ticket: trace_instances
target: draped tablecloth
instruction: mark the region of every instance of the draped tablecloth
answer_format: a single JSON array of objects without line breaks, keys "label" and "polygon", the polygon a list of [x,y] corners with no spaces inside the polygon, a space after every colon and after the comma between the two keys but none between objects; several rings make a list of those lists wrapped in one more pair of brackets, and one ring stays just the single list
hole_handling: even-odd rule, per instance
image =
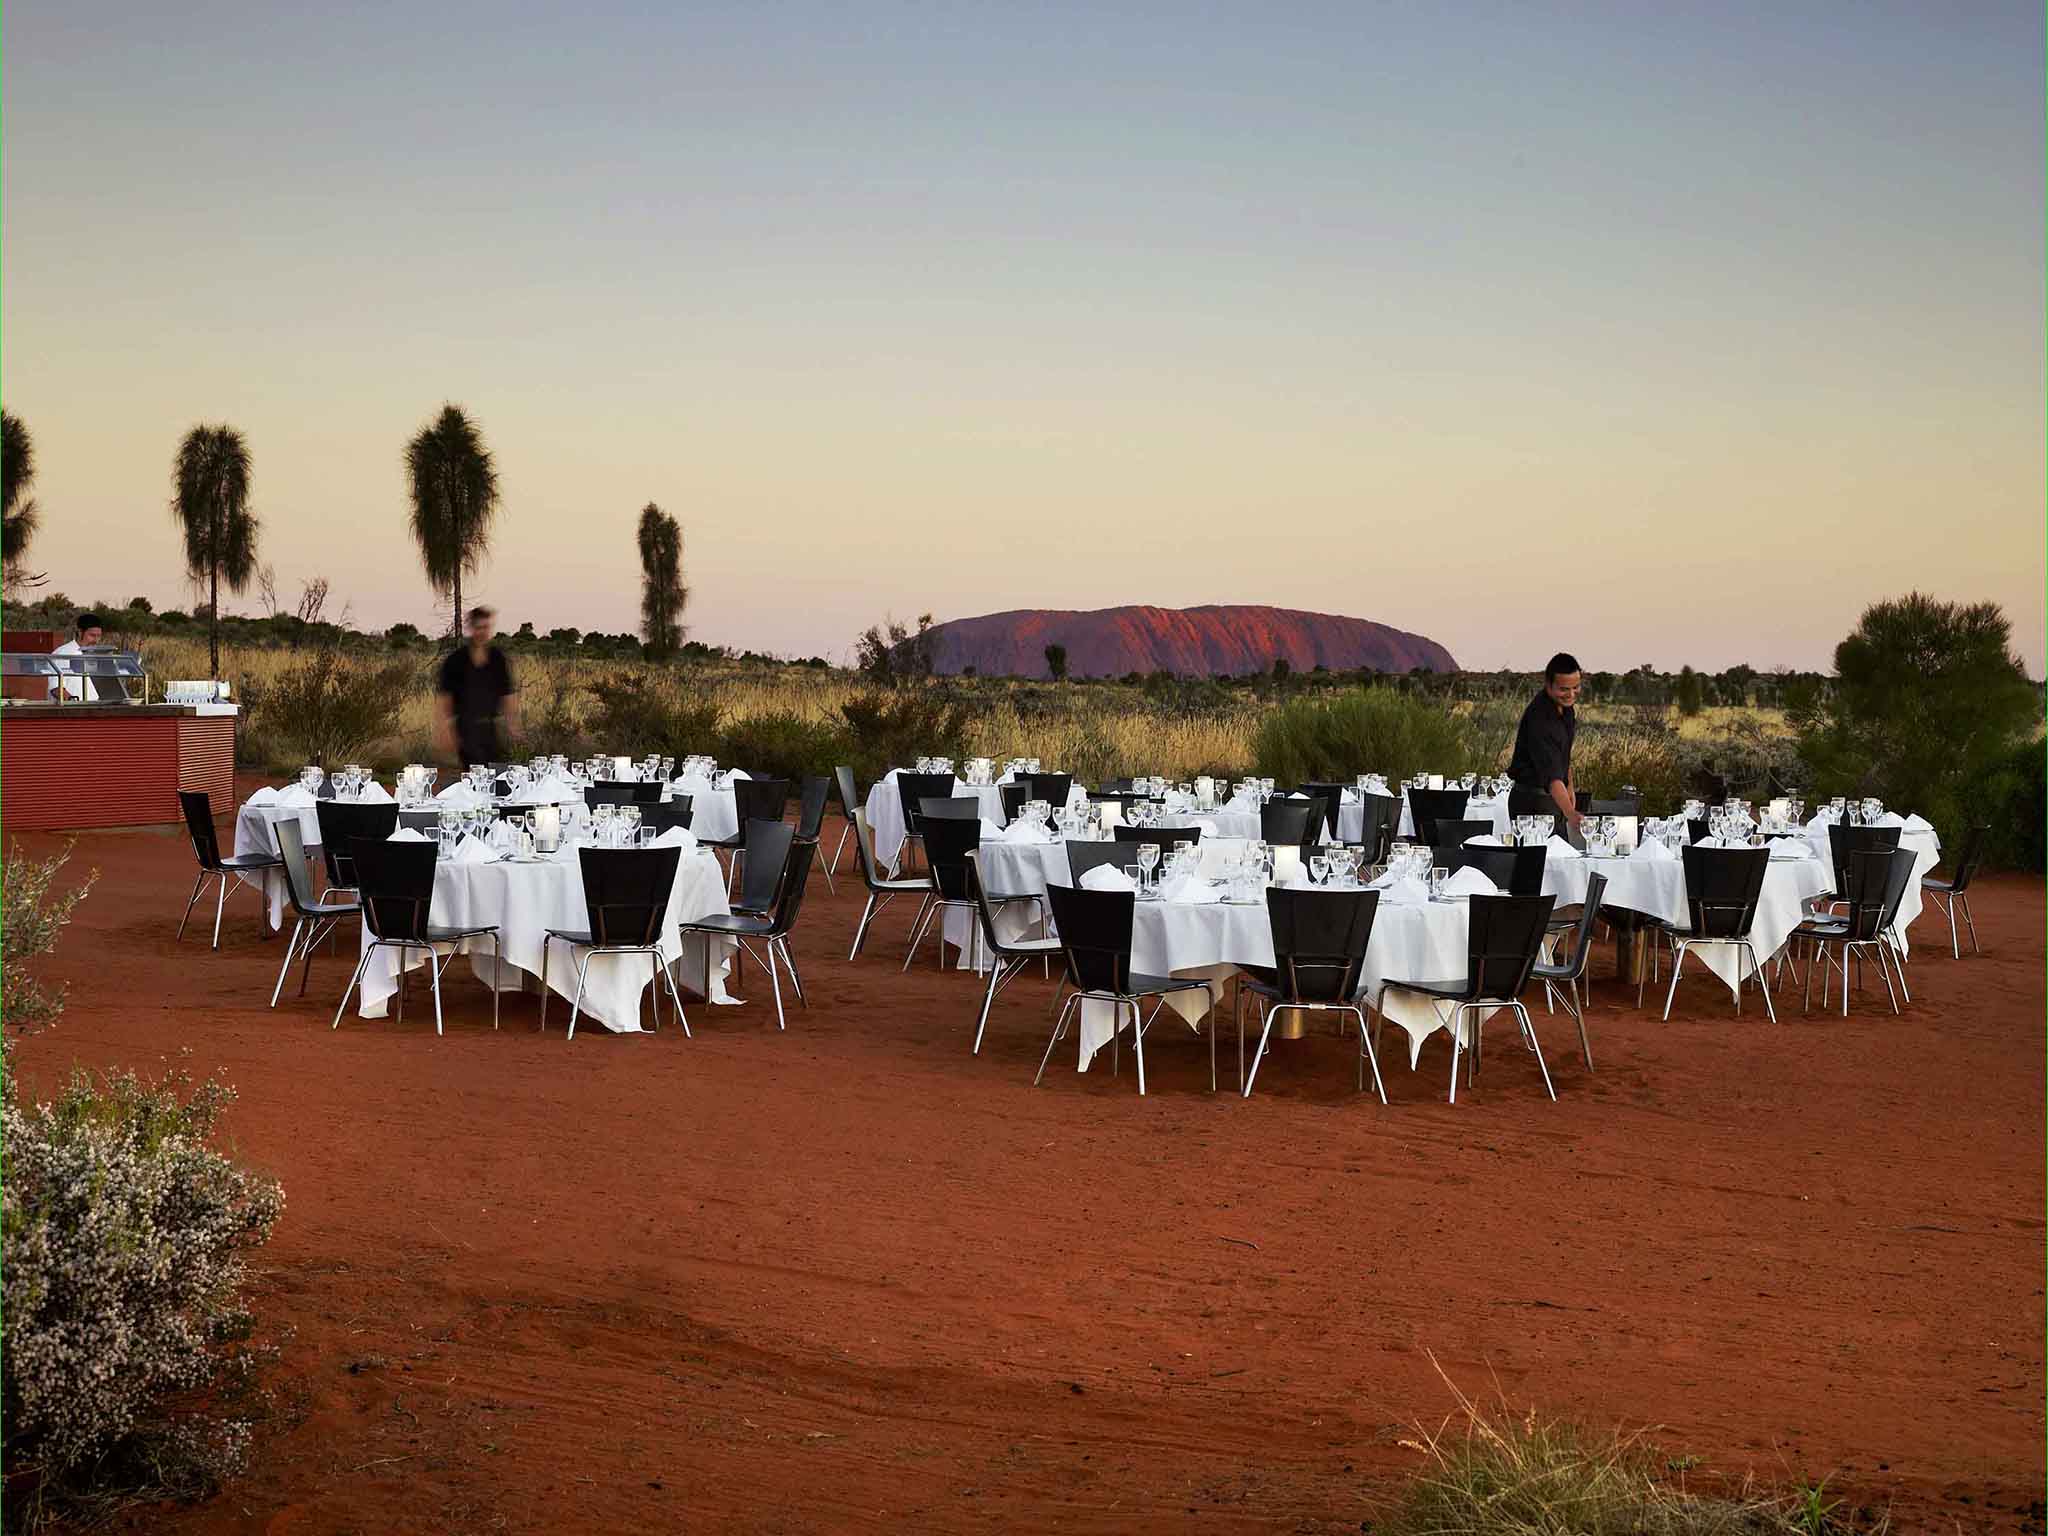
[{"label": "draped tablecloth", "polygon": [[[871,790],[864,801],[877,859],[892,873],[896,868],[907,832],[898,780],[902,770],[892,768]],[[981,818],[1000,827],[1006,823],[1000,785],[971,786],[955,777],[951,794],[955,798],[973,797],[978,801]]]},{"label": "draped tablecloth", "polygon": [[[1906,949],[1906,931],[1924,909],[1924,896],[1919,882],[1939,864],[1941,848],[1938,836],[1932,828],[1902,828],[1898,845],[1915,853],[1915,863],[1902,900],[1893,933],[1902,950]],[[1832,851],[1826,825],[1816,822],[1808,825],[1804,839],[1827,874],[1827,890],[1833,891]]]},{"label": "draped tablecloth", "polygon": [[[290,786],[290,799],[271,799],[259,793],[237,809],[233,851],[236,856],[259,854],[277,856],[279,849],[273,828],[274,822],[296,814],[310,864],[318,863],[321,840],[315,800],[297,786]],[[237,875],[240,882],[262,890],[272,929],[281,928],[288,893],[283,869],[275,867]]]},{"label": "draped tablecloth", "polygon": [[[546,929],[581,930],[589,926],[579,859],[571,848],[562,855],[528,863],[502,862],[467,864],[444,859],[437,863],[430,921],[434,926],[497,925],[502,961],[494,973],[489,936],[463,940],[457,951],[468,954],[476,977],[501,991],[519,991],[526,976],[539,977]],[[676,965],[679,988],[702,986],[707,943],[711,943],[712,1003],[734,1003],[723,985],[734,941],[679,933],[679,923],[728,911],[723,872],[708,848],[683,852],[660,940],[662,960]],[[644,992],[654,977],[646,955],[595,956],[590,962],[579,1025],[592,1020],[620,1033],[640,1030]],[[425,953],[380,948],[362,976],[360,1017],[383,1018],[396,991],[401,953],[409,971],[425,967]],[[548,947],[548,988],[565,1001],[574,998],[580,954],[558,940]],[[431,1000],[420,996],[415,982],[413,1003],[431,1009]],[[372,938],[364,927],[360,947],[367,950]]]},{"label": "draped tablecloth", "polygon": [[702,778],[679,778],[665,791],[664,800],[686,795],[691,801],[690,829],[701,841],[728,841],[739,834],[735,793],[730,787],[720,789]]}]

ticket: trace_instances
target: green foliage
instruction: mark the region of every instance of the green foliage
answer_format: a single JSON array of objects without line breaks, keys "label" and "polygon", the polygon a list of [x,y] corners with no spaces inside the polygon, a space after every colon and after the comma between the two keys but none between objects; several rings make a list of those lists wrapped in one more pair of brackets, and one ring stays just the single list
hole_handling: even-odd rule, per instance
[{"label": "green foliage", "polygon": [[219,589],[223,580],[235,594],[245,591],[254,573],[259,522],[249,508],[251,462],[247,444],[239,431],[226,425],[194,427],[182,441],[174,462],[173,514],[183,531],[188,576],[208,582],[208,614],[211,677],[219,677]]},{"label": "green foliage", "polygon": [[412,661],[358,661],[332,646],[313,650],[266,682],[245,684],[244,703],[251,730],[284,760],[334,766],[343,764],[390,733],[403,705],[422,683],[418,666]]},{"label": "green foliage", "polygon": [[1295,697],[1274,706],[1260,720],[1253,743],[1258,772],[1284,784],[1349,778],[1363,771],[1378,771],[1395,778],[1417,772],[1461,772],[1481,765],[1482,753],[1470,727],[1441,708],[1386,687],[1368,687],[1331,697]]},{"label": "green foliage", "polygon": [[1047,645],[1043,653],[1052,679],[1057,682],[1064,682],[1068,675],[1068,652],[1064,645],[1055,642]]},{"label": "green foliage", "polygon": [[2010,649],[2010,624],[1997,605],[1944,603],[1917,592],[1869,607],[1854,632],[1835,649],[1836,681],[1831,696],[1807,715],[1798,750],[1813,777],[1814,795],[1875,795],[1903,813],[1917,811],[1934,823],[1945,844],[1953,843],[1969,823],[1991,815],[1996,788],[2019,747],[2039,733],[2041,696]]},{"label": "green foliage", "polygon": [[862,781],[872,781],[892,767],[912,763],[922,755],[952,756],[957,762],[969,756],[969,734],[980,712],[973,700],[946,687],[932,687],[863,694],[841,705],[841,714],[849,734],[848,761]]},{"label": "green foliage", "polygon": [[598,750],[637,756],[649,752],[681,759],[690,755],[717,751],[723,710],[717,698],[693,687],[686,674],[664,672],[621,672],[607,679],[605,686],[594,693],[596,707],[589,724],[589,735]]},{"label": "green foliage", "polygon": [[36,475],[32,440],[24,422],[14,414],[0,409],[0,557],[11,580],[20,578],[19,568],[41,519],[36,501],[27,495]]},{"label": "green foliage", "polygon": [[30,1031],[53,1024],[61,1012],[64,1000],[62,987],[49,988],[34,974],[34,963],[53,949],[76,904],[84,897],[98,874],[88,873],[83,883],[57,896],[50,891],[69,855],[69,843],[62,852],[40,860],[29,857],[16,845],[10,847],[4,862],[4,885],[0,885],[0,902],[4,902],[5,922],[0,927],[0,1017],[9,1031]]},{"label": "green foliage", "polygon": [[894,687],[923,683],[933,676],[935,638],[931,633],[934,617],[927,613],[920,616],[914,633],[892,617],[880,625],[871,625],[856,641],[856,665],[858,670],[877,684]]},{"label": "green foliage", "polygon": [[793,782],[806,775],[830,775],[835,765],[850,761],[853,740],[846,726],[785,713],[768,713],[730,722],[722,734],[717,755],[722,762],[760,776],[791,778]]},{"label": "green foliage", "polygon": [[1688,717],[1698,716],[1704,705],[1704,684],[1702,678],[1689,665],[1681,670],[1674,692],[1674,700],[1680,715]]},{"label": "green foliage", "polygon": [[479,565],[488,543],[489,525],[499,505],[499,489],[493,460],[477,426],[460,407],[450,403],[409,441],[404,454],[413,532],[431,586],[452,596],[454,627],[459,630],[464,618],[461,578]]},{"label": "green foliage", "polygon": [[681,619],[690,593],[681,575],[683,541],[678,521],[650,501],[640,515],[637,539],[642,568],[642,633],[650,659],[666,659],[675,652],[683,637]]},{"label": "green foliage", "polygon": [[1633,785],[1650,814],[1665,814],[1681,805],[1690,787],[1677,735],[1666,728],[1639,727],[1597,732],[1581,731],[1573,751],[1573,777],[1577,788],[1597,798],[1616,798]]},{"label": "green foliage", "polygon": [[401,650],[417,647],[424,643],[426,637],[416,626],[408,622],[402,621],[391,626],[385,633],[387,642],[392,650]]},{"label": "green foliage", "polygon": [[1977,782],[1977,797],[1970,807],[1970,819],[1991,828],[1986,858],[1995,865],[2037,873],[2048,873],[2048,745],[2037,739],[2022,743]]}]

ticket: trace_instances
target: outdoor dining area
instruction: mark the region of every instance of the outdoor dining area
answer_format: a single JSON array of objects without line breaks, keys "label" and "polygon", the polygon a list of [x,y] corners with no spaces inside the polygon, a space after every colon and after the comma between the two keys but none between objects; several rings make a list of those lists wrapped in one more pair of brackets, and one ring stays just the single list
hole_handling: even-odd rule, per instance
[{"label": "outdoor dining area", "polygon": [[[807,1000],[795,942],[811,879],[834,883],[850,854],[863,900],[849,938],[848,963],[962,972],[962,1038],[978,1056],[990,1032],[1026,1027],[1045,1038],[1034,1082],[1068,1059],[1082,1073],[1132,1054],[1138,1093],[1146,1092],[1147,1055],[1184,1036],[1206,1051],[1210,1088],[1223,1084],[1218,1045],[1235,1035],[1236,1090],[1249,1097],[1268,1054],[1311,1032],[1340,1035],[1355,1046],[1356,1088],[1386,1102],[1388,1024],[1415,1072],[1433,1035],[1448,1036],[1450,1102],[1478,1080],[1488,1049],[1525,1048],[1552,1100],[1558,1088],[1538,1027],[1566,1020],[1584,1072],[1596,1070],[1588,996],[1595,947],[1611,943],[1623,995],[1667,1018],[1682,986],[1726,997],[1729,1017],[1777,1022],[1796,991],[1801,1012],[1911,1005],[1909,932],[1930,903],[1947,922],[1951,956],[1976,939],[1969,898],[1984,830],[1968,832],[1943,878],[1934,827],[1873,801],[1689,801],[1650,816],[1635,795],[1582,803],[1575,827],[1500,778],[1419,774],[1278,786],[1268,779],[1123,779],[1091,787],[1034,759],[922,759],[862,787],[851,768],[791,780],[660,755],[479,765],[444,785],[428,765],[403,768],[388,786],[355,764],[258,791],[234,810],[233,854],[223,855],[206,795],[182,797],[199,871],[184,917],[212,893],[215,946],[228,894],[253,889],[268,929],[287,934],[270,1001],[285,1006],[307,994],[316,958],[356,939],[331,1022],[403,1017],[409,993],[423,986],[439,1030],[444,976],[458,955],[489,994],[494,1028],[512,997],[533,1000],[517,1018],[545,1031],[550,992],[567,1005],[563,1029],[690,1029],[685,1004],[730,1007],[746,961],[765,974],[779,1030]],[[1055,985],[1045,1006],[1013,1007],[1010,986],[1033,971]],[[842,820],[828,860],[820,843],[834,799]]]}]

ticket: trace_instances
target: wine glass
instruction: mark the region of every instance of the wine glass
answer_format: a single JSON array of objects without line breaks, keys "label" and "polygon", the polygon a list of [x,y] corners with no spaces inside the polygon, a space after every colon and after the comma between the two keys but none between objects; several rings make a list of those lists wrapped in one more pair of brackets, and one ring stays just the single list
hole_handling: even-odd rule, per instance
[{"label": "wine glass", "polygon": [[1318,853],[1311,856],[1309,864],[1312,881],[1319,886],[1327,883],[1330,873],[1330,860],[1327,855]]},{"label": "wine glass", "polygon": [[1137,864],[1146,884],[1150,885],[1152,872],[1160,863],[1161,851],[1159,845],[1147,842],[1139,844],[1136,851]]}]

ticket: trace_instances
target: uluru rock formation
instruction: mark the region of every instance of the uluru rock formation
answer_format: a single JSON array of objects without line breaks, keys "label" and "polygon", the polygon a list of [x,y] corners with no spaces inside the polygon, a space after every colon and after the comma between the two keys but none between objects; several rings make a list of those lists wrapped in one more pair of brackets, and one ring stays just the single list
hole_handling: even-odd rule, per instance
[{"label": "uluru rock formation", "polygon": [[971,668],[981,676],[1048,677],[1045,648],[1055,643],[1066,647],[1068,675],[1078,678],[1161,671],[1192,676],[1234,675],[1269,670],[1276,658],[1285,658],[1293,671],[1306,672],[1320,665],[1337,672],[1366,668],[1393,673],[1457,670],[1452,654],[1434,640],[1367,620],[1259,605],[1212,605],[1185,609],[1127,606],[1088,611],[1024,609],[948,621],[932,628],[934,670],[956,675]]}]

